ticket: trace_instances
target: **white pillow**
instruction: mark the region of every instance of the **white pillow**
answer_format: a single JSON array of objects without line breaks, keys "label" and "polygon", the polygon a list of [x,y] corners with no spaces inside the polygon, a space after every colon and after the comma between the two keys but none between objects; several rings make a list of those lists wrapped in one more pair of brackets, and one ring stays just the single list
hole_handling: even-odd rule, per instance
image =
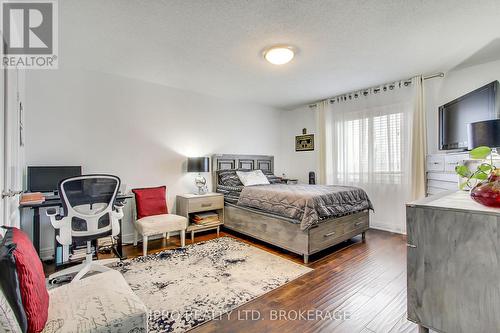
[{"label": "white pillow", "polygon": [[266,185],[270,184],[267,178],[263,173],[262,170],[256,170],[247,172],[240,171],[236,171],[236,173],[240,180],[243,184],[245,186],[262,185]]}]

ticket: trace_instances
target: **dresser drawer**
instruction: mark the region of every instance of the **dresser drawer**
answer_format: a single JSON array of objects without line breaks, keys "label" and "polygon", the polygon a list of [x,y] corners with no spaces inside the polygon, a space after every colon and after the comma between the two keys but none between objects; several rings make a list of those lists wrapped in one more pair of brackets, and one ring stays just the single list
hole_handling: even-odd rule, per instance
[{"label": "dresser drawer", "polygon": [[459,186],[458,181],[454,182],[450,182],[434,180],[428,180],[428,184],[427,182],[428,187],[438,188],[448,190],[459,190]]},{"label": "dresser drawer", "polygon": [[438,194],[444,192],[448,191],[448,190],[440,188],[430,187],[431,186],[427,187],[427,195],[430,196]]},{"label": "dresser drawer", "polygon": [[427,180],[434,180],[441,181],[450,182],[458,184],[458,175],[455,173],[435,172],[428,172],[427,175]]},{"label": "dresser drawer", "polygon": [[205,197],[190,199],[189,202],[189,212],[196,212],[210,210],[218,209],[222,209],[224,205],[224,201],[223,196],[215,196],[211,197]]},{"label": "dresser drawer", "polygon": [[458,155],[446,155],[444,161],[445,161],[444,168],[446,172],[455,172],[455,167],[459,165],[463,165],[464,161],[467,157],[468,156],[460,154]]},{"label": "dresser drawer", "polygon": [[427,171],[444,171],[445,167],[444,155],[429,155],[428,154],[426,163]]}]

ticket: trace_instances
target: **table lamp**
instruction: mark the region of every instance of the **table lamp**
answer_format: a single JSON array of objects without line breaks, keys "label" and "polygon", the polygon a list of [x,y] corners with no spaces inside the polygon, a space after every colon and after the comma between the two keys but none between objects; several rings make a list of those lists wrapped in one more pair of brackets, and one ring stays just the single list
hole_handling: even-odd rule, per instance
[{"label": "table lamp", "polygon": [[492,153],[496,156],[497,150],[500,146],[500,119],[492,119],[494,120],[489,120],[471,123],[468,126],[468,148],[472,149],[476,148],[480,146],[486,146],[492,148]]},{"label": "table lamp", "polygon": [[198,195],[204,194],[202,190],[206,185],[206,179],[200,174],[203,172],[209,172],[209,157],[189,157],[187,163],[187,172],[197,172],[198,174],[195,179],[195,184],[198,189]]}]

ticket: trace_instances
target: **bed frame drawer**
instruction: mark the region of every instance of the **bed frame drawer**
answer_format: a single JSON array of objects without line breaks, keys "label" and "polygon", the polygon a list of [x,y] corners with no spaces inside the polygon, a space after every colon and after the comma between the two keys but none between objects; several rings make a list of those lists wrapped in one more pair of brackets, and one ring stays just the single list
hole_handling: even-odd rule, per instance
[{"label": "bed frame drawer", "polygon": [[344,225],[341,223],[332,222],[328,223],[324,223],[310,229],[309,244],[309,251],[312,252],[318,251],[324,248],[328,247],[336,241],[340,237],[344,234]]},{"label": "bed frame drawer", "polygon": [[351,237],[356,234],[365,231],[369,226],[369,212],[361,212],[355,214],[325,221],[310,229],[309,234],[309,252],[312,253],[320,251]]},{"label": "bed frame drawer", "polygon": [[344,224],[344,233],[347,233],[361,229],[365,229],[368,228],[369,224],[368,219],[368,212],[364,212],[357,215],[352,215],[356,217],[353,219],[347,220]]},{"label": "bed frame drawer", "polygon": [[224,207],[224,197],[220,195],[219,196],[207,197],[198,198],[189,200],[189,210],[198,212],[203,211],[221,209]]}]

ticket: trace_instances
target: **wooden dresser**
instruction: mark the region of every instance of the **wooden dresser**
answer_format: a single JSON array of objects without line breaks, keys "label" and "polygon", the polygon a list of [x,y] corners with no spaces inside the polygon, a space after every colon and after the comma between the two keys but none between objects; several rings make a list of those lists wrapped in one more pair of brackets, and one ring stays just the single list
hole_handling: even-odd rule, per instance
[{"label": "wooden dresser", "polygon": [[442,332],[456,333],[465,332],[500,332],[500,209],[488,208],[473,201],[465,191],[454,191],[439,194],[407,205],[407,231],[408,235],[407,256],[408,319],[420,325],[420,332],[428,332],[428,328]]}]

